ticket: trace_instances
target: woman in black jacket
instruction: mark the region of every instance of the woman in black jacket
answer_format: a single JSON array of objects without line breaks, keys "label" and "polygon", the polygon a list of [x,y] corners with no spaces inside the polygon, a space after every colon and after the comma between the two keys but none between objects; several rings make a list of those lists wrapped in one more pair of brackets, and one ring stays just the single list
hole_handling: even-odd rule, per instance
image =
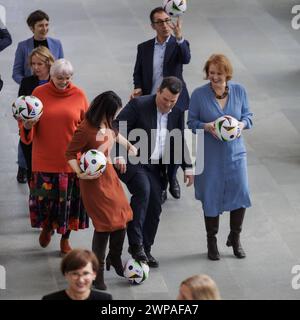
[{"label": "woman in black jacket", "polygon": [[[54,58],[50,51],[45,46],[39,46],[33,50],[29,56],[29,63],[31,67],[33,75],[28,77],[23,78],[19,89],[18,96],[22,96],[23,95],[27,96],[32,94],[33,90],[38,86],[47,83],[50,79],[50,67],[54,62]],[[26,163],[27,168],[27,182],[29,183],[31,175],[31,161],[32,145],[26,145],[20,140],[19,144],[20,144]],[[25,169],[19,167],[17,178],[19,182],[26,182],[26,181],[22,176]]]}]

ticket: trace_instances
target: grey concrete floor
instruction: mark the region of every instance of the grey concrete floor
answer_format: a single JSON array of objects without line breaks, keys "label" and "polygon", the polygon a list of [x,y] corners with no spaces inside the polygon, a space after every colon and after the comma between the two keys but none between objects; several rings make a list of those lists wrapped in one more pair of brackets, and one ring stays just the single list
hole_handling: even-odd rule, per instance
[{"label": "grey concrete floor", "polygon": [[[185,77],[190,91],[204,83],[202,67],[209,55],[215,52],[222,52],[229,56],[234,66],[234,80],[243,84],[247,88],[254,117],[254,129],[245,133],[248,151],[250,184],[253,207],[247,211],[242,239],[247,256],[244,260],[237,260],[225,245],[226,238],[229,228],[229,214],[222,215],[218,241],[222,260],[215,262],[206,259],[206,242],[201,204],[194,199],[193,188],[182,187],[182,200],[175,200],[170,197],[163,208],[160,225],[153,252],[160,262],[160,268],[151,271],[149,280],[139,286],[130,286],[126,280],[119,278],[111,271],[105,273],[107,285],[115,299],[176,299],[179,283],[188,276],[199,273],[207,273],[215,279],[224,299],[299,299],[300,292],[292,288],[292,267],[300,263],[300,132],[299,128],[300,114],[299,108],[300,98],[299,82],[300,78],[300,32],[291,28],[291,8],[298,1],[280,0],[188,0],[188,9],[183,19],[184,36],[191,42],[192,61],[185,69]],[[7,25],[14,39],[14,44],[1,53],[0,64],[1,74],[5,84],[0,96],[0,151],[0,264],[6,268],[6,290],[0,290],[0,299],[40,299],[42,295],[62,288],[66,285],[59,271],[59,240],[56,235],[47,249],[40,248],[38,242],[39,231],[30,228],[27,201],[28,193],[27,186],[18,184],[16,180],[17,126],[11,115],[11,104],[17,94],[18,87],[11,78],[13,60],[17,43],[31,35],[25,23],[26,17],[30,12],[39,8],[48,12],[51,18],[50,35],[62,40],[66,57],[74,64],[75,70],[74,82],[85,90],[90,100],[103,90],[112,89],[121,95],[125,104],[132,89],[132,75],[137,43],[154,36],[147,18],[151,9],[161,4],[159,0],[71,0],[31,0],[2,0],[1,4],[7,8]],[[92,229],[71,234],[71,240],[74,247],[91,247]],[[124,260],[128,259],[127,244],[124,249]]]}]

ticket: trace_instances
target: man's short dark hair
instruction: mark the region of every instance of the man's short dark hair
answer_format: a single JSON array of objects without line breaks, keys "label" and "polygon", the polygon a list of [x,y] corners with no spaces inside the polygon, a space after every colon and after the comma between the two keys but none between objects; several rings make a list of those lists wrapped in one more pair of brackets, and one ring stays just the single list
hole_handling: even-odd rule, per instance
[{"label": "man's short dark hair", "polygon": [[154,16],[156,13],[165,12],[164,8],[162,7],[157,7],[153,9],[150,14],[150,19],[151,23],[155,22],[152,20],[154,20]]},{"label": "man's short dark hair", "polygon": [[162,82],[159,88],[160,93],[163,89],[167,88],[172,94],[177,94],[181,92],[182,88],[182,81],[176,77],[172,76],[168,76],[170,77],[165,77]]},{"label": "man's short dark hair", "polygon": [[36,23],[45,19],[48,21],[49,21],[49,17],[46,13],[41,10],[37,10],[33,12],[28,16],[27,21],[28,26],[33,28]]}]

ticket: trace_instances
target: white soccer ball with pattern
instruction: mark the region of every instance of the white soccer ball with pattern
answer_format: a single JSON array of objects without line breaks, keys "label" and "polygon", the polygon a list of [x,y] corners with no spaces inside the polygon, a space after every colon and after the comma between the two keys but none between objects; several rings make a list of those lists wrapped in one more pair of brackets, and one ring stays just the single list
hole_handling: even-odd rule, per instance
[{"label": "white soccer ball with pattern", "polygon": [[100,172],[102,173],[104,172],[106,168],[106,164],[107,160],[104,154],[100,151],[96,149],[92,149],[88,151],[84,153],[83,153],[80,159],[80,167],[83,172],[87,172],[90,175],[94,175]]},{"label": "white soccer ball with pattern", "polygon": [[12,105],[12,111],[13,117],[17,120],[21,119],[20,118],[19,111],[20,106],[21,108],[26,107],[25,97],[26,96],[22,95],[15,100]]},{"label": "white soccer ball with pattern", "polygon": [[149,276],[149,268],[148,264],[136,260],[132,258],[130,259],[129,259],[125,265],[124,270],[124,276],[128,279],[131,284],[139,284],[145,281]]},{"label": "white soccer ball with pattern", "polygon": [[13,105],[13,115],[18,118],[24,120],[35,120],[39,119],[42,114],[43,110],[43,105],[41,101],[41,100],[34,96],[20,96],[15,102]]},{"label": "white soccer ball with pattern", "polygon": [[185,12],[187,7],[186,2],[186,0],[164,0],[162,6],[166,12],[166,13],[172,17],[175,17],[180,16]]},{"label": "white soccer ball with pattern", "polygon": [[221,141],[232,141],[239,137],[241,132],[239,127],[239,123],[238,120],[231,116],[227,115],[220,117],[216,120],[215,121],[215,131],[218,137]]}]

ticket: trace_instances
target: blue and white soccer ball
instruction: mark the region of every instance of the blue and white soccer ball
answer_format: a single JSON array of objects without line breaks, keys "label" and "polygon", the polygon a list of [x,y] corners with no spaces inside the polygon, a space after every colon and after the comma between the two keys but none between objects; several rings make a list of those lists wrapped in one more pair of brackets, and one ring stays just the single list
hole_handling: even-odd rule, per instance
[{"label": "blue and white soccer ball", "polygon": [[139,284],[145,281],[149,276],[149,268],[148,264],[136,260],[132,258],[130,258],[125,265],[124,270],[124,276],[128,279],[131,284]]},{"label": "blue and white soccer ball", "polygon": [[223,116],[222,116],[215,120],[215,131],[218,137],[221,141],[232,141],[239,137],[241,132],[239,127],[239,123],[238,120],[231,116],[227,115]]},{"label": "blue and white soccer ball", "polygon": [[100,151],[96,149],[92,149],[82,154],[80,160],[80,167],[83,172],[88,172],[89,175],[95,175],[99,172],[103,173],[105,171],[106,167],[107,160],[104,154]]},{"label": "blue and white soccer ball", "polygon": [[186,0],[164,0],[162,6],[166,12],[166,13],[172,17],[175,17],[180,16],[185,12],[187,7],[186,2]]}]

